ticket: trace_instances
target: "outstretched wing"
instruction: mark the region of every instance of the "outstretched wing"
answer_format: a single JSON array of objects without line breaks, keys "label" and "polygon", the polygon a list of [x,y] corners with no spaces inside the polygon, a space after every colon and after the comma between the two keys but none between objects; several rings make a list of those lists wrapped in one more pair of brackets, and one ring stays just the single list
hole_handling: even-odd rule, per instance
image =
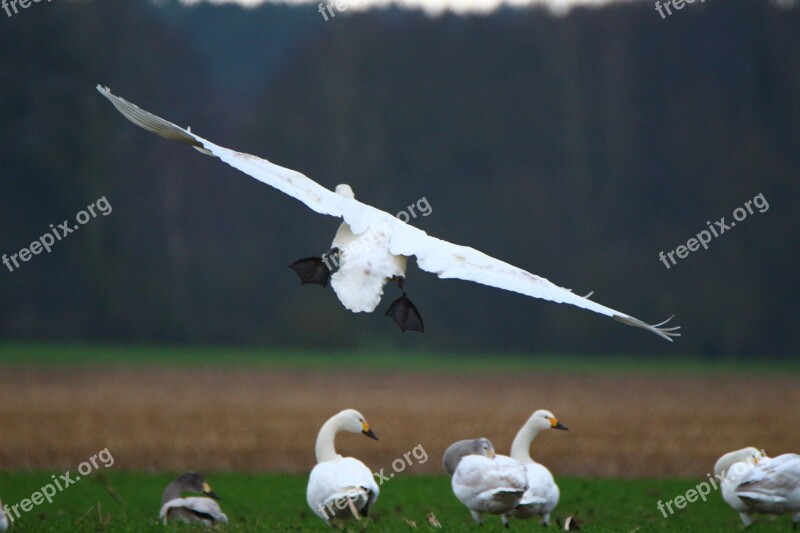
[{"label": "outstretched wing", "polygon": [[323,187],[300,172],[285,168],[260,158],[221,147],[191,132],[142,109],[135,105],[111,93],[109,89],[98,85],[97,90],[110,101],[120,113],[135,124],[165,138],[191,145],[203,153],[217,157],[237,169],[266,184],[271,186],[300,201],[318,213],[340,217],[343,213],[340,204],[347,199]]},{"label": "outstretched wing", "polygon": [[421,269],[436,274],[442,279],[455,278],[469,281],[559,303],[566,303],[611,317],[625,324],[648,330],[670,341],[672,337],[681,335],[677,332],[679,326],[663,327],[672,317],[658,324],[651,325],[631,316],[602,305],[587,298],[574,294],[571,290],[558,286],[546,279],[494,258],[473,248],[454,244],[428,235],[424,232],[398,220],[393,224],[392,233],[391,252],[399,255],[416,256],[418,265]]},{"label": "outstretched wing", "polygon": [[390,214],[351,198],[347,198],[325,188],[301,173],[275,164],[252,155],[241,153],[221,147],[185,129],[154,115],[111,93],[109,89],[98,85],[97,90],[110,101],[126,118],[143,128],[168,139],[191,145],[205,154],[214,156],[252,177],[289,195],[319,213],[343,218],[357,236],[369,227],[384,223],[392,229],[391,252],[397,255],[416,256],[419,267],[444,279],[457,278],[556,302],[568,304],[609,316],[625,324],[649,330],[668,340],[681,334],[676,332],[679,327],[663,327],[671,318],[659,324],[651,325],[633,317],[574,294],[570,290],[469,247],[457,245],[428,235],[423,231],[406,224]]}]

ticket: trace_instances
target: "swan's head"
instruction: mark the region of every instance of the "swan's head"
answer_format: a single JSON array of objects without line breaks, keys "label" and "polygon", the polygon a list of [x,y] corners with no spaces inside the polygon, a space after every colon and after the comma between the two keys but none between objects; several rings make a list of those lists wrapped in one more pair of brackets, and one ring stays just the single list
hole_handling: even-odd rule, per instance
[{"label": "swan's head", "polygon": [[742,449],[727,453],[718,459],[714,467],[714,474],[723,474],[733,465],[737,463],[745,463],[752,466],[756,465],[766,457],[764,452],[754,447],[747,447]]},{"label": "swan's head", "polygon": [[214,499],[219,500],[219,496],[214,492],[208,482],[206,482],[202,476],[195,472],[187,472],[175,479],[172,483],[178,486],[182,492],[186,492],[201,493]]},{"label": "swan's head", "polygon": [[486,438],[480,438],[474,440],[472,447],[472,454],[485,456],[489,458],[495,458],[495,450],[492,443]]},{"label": "swan's head", "polygon": [[354,199],[355,197],[354,193],[352,189],[349,185],[345,184],[340,184],[336,186],[335,191],[339,195],[349,199]]},{"label": "swan's head", "polygon": [[526,423],[537,430],[552,429],[568,430],[568,429],[564,424],[560,423],[553,413],[547,410],[542,409],[534,412]]},{"label": "swan's head", "polygon": [[477,455],[491,458],[495,458],[495,452],[492,442],[485,438],[479,438],[477,439],[470,439],[459,441],[451,445],[445,452],[443,459],[444,467],[448,474],[452,475],[462,458],[469,455]]},{"label": "swan's head", "polygon": [[372,431],[363,415],[357,411],[352,409],[347,409],[342,411],[336,416],[337,420],[337,425],[339,429],[355,433],[361,433],[373,439],[378,440],[377,436]]}]

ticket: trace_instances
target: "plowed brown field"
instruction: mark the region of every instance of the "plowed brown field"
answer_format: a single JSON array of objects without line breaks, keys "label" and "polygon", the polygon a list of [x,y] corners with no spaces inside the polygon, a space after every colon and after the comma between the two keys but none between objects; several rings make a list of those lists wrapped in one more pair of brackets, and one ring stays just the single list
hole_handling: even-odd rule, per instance
[{"label": "plowed brown field", "polygon": [[704,477],[721,453],[750,444],[764,449],[771,455],[789,451],[800,452],[800,388],[795,377],[693,376],[642,374],[511,374],[479,375],[356,373],[319,373],[258,368],[180,370],[176,368],[83,369],[70,367],[50,369],[0,367],[0,469],[69,469],[107,446],[116,460],[115,469],[145,470],[260,471],[305,472],[314,464],[314,440],[319,426],[330,415],[345,407],[357,408],[368,418],[380,442],[347,433],[336,440],[340,453],[356,455],[375,468],[389,467],[394,459],[421,443],[431,460],[412,468],[414,472],[441,472],[440,459],[444,448],[456,439],[481,436],[491,438],[499,452],[507,453],[514,433],[535,408],[549,408],[571,431],[545,431],[534,441],[532,455],[562,475],[622,477]]}]

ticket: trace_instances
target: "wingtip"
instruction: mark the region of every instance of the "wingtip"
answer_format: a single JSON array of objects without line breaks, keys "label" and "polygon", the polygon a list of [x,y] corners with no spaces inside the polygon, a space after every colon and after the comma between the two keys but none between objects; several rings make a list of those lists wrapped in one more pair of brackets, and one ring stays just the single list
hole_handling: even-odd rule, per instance
[{"label": "wingtip", "polygon": [[214,157],[214,153],[206,147],[203,139],[192,133],[190,129],[185,129],[149,112],[130,102],[111,93],[108,88],[98,84],[96,88],[100,94],[107,98],[124,117],[138,126],[146,130],[168,139],[190,145],[202,153]]},{"label": "wingtip", "polygon": [[652,332],[669,341],[669,342],[673,342],[673,337],[678,337],[682,335],[676,331],[682,328],[680,326],[662,327],[673,319],[675,315],[674,314],[667,319],[657,324],[648,324],[638,319],[629,316],[615,315],[613,317],[614,319],[627,325],[642,328]]}]

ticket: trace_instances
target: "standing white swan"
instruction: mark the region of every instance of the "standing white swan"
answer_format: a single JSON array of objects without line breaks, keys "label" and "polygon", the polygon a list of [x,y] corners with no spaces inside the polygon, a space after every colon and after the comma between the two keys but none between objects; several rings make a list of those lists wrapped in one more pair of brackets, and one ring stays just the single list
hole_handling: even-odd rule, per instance
[{"label": "standing white swan", "polygon": [[379,489],[371,471],[360,461],[351,457],[343,457],[336,452],[334,443],[336,434],[340,431],[361,433],[377,441],[376,435],[371,431],[366,420],[359,412],[352,409],[346,409],[333,416],[323,424],[319,432],[316,443],[316,455],[317,465],[311,470],[307,490],[307,503],[315,514],[327,522],[344,520],[352,518],[359,520],[366,515],[379,496]]},{"label": "standing white swan", "polygon": [[282,167],[260,158],[226,149],[148,112],[111,93],[109,89],[98,85],[97,90],[104,96],[128,119],[139,126],[163,137],[191,145],[203,153],[214,156],[254,178],[287,194],[319,213],[344,218],[331,248],[326,254],[294,262],[291,266],[303,283],[326,285],[331,276],[333,289],[344,306],[354,312],[371,312],[377,307],[387,282],[396,281],[404,293],[386,311],[403,330],[424,331],[422,320],[416,308],[405,295],[404,282],[407,256],[415,255],[420,268],[444,279],[457,278],[560,303],[566,303],[611,317],[625,324],[646,329],[668,340],[679,335],[677,327],[664,327],[667,321],[652,325],[573,293],[542,278],[471,248],[454,244],[429,236],[425,232],[406,224],[390,214],[356,200],[350,186],[340,184],[333,193],[299,172]]},{"label": "standing white swan", "polygon": [[518,505],[527,488],[526,472],[522,464],[508,457],[495,455],[494,448],[487,438],[459,441],[450,446],[445,453],[444,458],[445,469],[452,474],[451,486],[457,499],[468,508],[475,522],[479,524],[483,523],[483,513],[502,515],[503,524],[508,526],[507,513]]},{"label": "standing white swan", "polygon": [[560,497],[560,491],[550,471],[542,465],[535,462],[530,455],[530,446],[539,431],[549,429],[568,430],[549,410],[536,410],[519,430],[512,443],[510,454],[511,458],[523,464],[526,472],[529,487],[517,506],[509,512],[508,516],[521,519],[525,519],[540,516],[544,525],[549,525],[550,514],[557,505]]},{"label": "standing white swan", "polygon": [[796,529],[800,523],[800,455],[794,454],[784,454],[762,462],[750,469],[737,479],[736,494],[747,506],[753,512],[781,515],[779,514],[792,513],[793,528]]},{"label": "standing white swan", "polygon": [[747,447],[742,449],[726,453],[717,460],[714,467],[714,474],[721,480],[720,485],[723,500],[737,512],[746,528],[753,522],[750,515],[752,511],[746,503],[740,499],[736,492],[736,488],[744,474],[765,458],[761,451],[754,447]]}]

